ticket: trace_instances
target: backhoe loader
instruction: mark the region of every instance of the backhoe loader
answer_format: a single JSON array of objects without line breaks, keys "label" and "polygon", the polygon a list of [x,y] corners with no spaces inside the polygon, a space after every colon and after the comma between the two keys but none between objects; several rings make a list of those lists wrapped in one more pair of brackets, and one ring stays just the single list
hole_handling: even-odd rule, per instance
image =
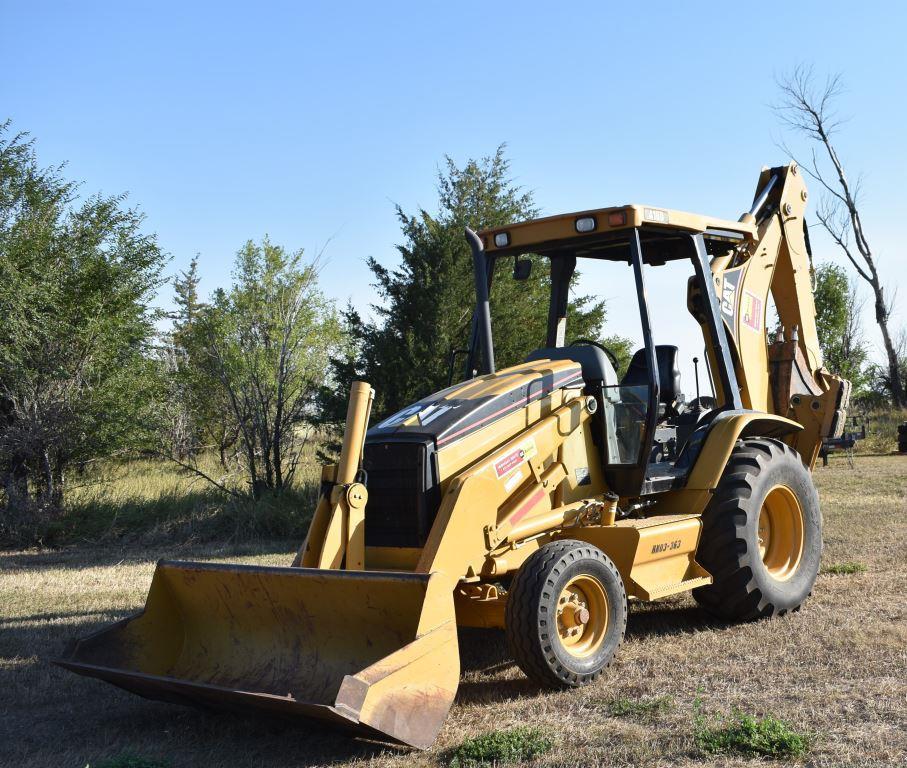
[{"label": "backhoe loader", "polygon": [[[322,467],[322,492],[307,535],[290,567],[272,567],[160,561],[143,611],[72,644],[57,664],[150,698],[312,717],[370,736],[423,748],[434,742],[455,696],[460,674],[457,627],[503,628],[516,664],[543,687],[567,688],[589,684],[603,673],[623,640],[630,600],[649,601],[689,591],[706,610],[729,620],[749,620],[798,610],[814,585],[822,547],[822,517],[811,471],[824,438],[841,434],[851,385],[824,368],[817,336],[804,212],[808,195],[802,175],[795,164],[762,170],[752,207],[736,221],[641,205],[626,205],[542,218],[466,235],[472,253],[476,298],[464,379],[368,427],[374,392],[366,382],[353,384],[339,463]],[[614,353],[594,340],[567,342],[569,288],[578,260],[598,260],[628,276],[644,342],[620,377]],[[551,266],[547,339],[520,364],[496,371],[489,294],[495,264],[513,257],[515,278],[525,274],[525,261]],[[688,401],[681,390],[677,347],[670,344],[670,328],[652,329],[645,280],[652,270],[677,261],[689,265],[686,305],[702,332],[713,396]],[[655,329],[669,338],[657,344]]]}]

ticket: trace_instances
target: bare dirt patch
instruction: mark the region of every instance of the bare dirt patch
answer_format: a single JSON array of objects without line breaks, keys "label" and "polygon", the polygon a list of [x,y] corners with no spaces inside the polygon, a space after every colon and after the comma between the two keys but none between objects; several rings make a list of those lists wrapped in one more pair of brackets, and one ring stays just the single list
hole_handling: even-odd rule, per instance
[{"label": "bare dirt patch", "polygon": [[[907,764],[907,497],[907,456],[857,457],[855,470],[835,456],[828,467],[816,469],[826,526],[824,566],[813,595],[799,613],[744,625],[724,625],[709,618],[686,596],[631,608],[627,640],[614,666],[593,687],[566,693],[541,692],[515,669],[500,632],[464,632],[461,642],[464,670],[460,693],[435,748],[420,754],[354,739],[319,727],[199,711],[140,699],[103,684],[66,673],[48,663],[69,641],[141,607],[158,556],[280,564],[290,562],[294,542],[238,550],[190,547],[147,550],[77,548],[54,552],[3,552],[0,561],[0,765],[21,768],[52,766],[83,768],[128,754],[173,767],[364,765],[387,766],[447,765],[452,751],[468,737],[527,725],[552,735],[556,745],[533,764],[553,765],[787,765],[791,762],[702,753],[696,746],[697,717],[706,723],[735,714],[777,718],[810,737],[805,764],[820,766],[886,766]],[[833,568],[855,562],[866,569]]]}]

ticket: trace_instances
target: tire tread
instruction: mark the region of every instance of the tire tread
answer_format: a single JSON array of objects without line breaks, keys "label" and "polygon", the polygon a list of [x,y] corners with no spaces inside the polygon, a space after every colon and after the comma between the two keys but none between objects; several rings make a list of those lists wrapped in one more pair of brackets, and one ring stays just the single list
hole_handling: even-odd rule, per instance
[{"label": "tire tread", "polygon": [[772,463],[783,457],[793,458],[799,463],[799,455],[787,444],[773,438],[750,438],[738,441],[713,498],[703,517],[703,527],[697,558],[713,574],[713,584],[693,590],[693,595],[697,602],[709,611],[726,619],[746,621],[766,616],[773,616],[799,609],[800,604],[790,607],[777,606],[764,596],[751,566],[754,554],[750,549],[746,535],[748,522],[753,513],[751,509],[756,480]]}]

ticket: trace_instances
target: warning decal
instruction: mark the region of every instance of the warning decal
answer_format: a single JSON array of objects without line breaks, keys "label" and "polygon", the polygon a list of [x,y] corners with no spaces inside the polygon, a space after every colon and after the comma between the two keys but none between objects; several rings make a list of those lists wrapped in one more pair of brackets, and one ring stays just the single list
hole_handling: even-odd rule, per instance
[{"label": "warning decal", "polygon": [[496,461],[494,465],[496,475],[499,479],[504,476],[523,463],[533,457],[536,453],[535,444],[533,440],[527,440],[520,446],[514,449]]},{"label": "warning decal", "polygon": [[748,291],[743,291],[741,306],[742,321],[745,326],[757,332],[762,330],[763,303],[761,299]]}]

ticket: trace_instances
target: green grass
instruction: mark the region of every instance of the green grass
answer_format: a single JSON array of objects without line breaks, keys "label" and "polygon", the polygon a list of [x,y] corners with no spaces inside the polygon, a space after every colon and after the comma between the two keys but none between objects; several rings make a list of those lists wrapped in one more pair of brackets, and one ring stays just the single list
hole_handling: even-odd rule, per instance
[{"label": "green grass", "polygon": [[821,567],[821,573],[833,575],[847,575],[865,572],[867,568],[865,564],[858,562],[841,562],[843,563],[831,564]]},{"label": "green grass", "polygon": [[637,699],[621,698],[612,700],[608,705],[608,710],[611,715],[618,717],[625,717],[639,719],[650,719],[672,708],[674,703],[673,699],[669,696],[654,697]]},{"label": "green grass", "polygon": [[734,753],[742,755],[775,758],[801,758],[809,751],[810,741],[808,736],[795,730],[785,721],[769,716],[758,718],[738,713],[728,720],[714,727],[708,727],[701,722],[697,723],[695,734],[695,742],[700,751],[706,754],[721,754]]},{"label": "green grass", "polygon": [[518,727],[507,730],[493,731],[474,738],[467,739],[453,751],[451,766],[474,766],[497,765],[531,760],[549,751],[554,745],[554,740],[541,729],[526,727]]},{"label": "green grass", "polygon": [[170,768],[171,763],[128,754],[124,754],[113,758],[103,760],[99,762],[87,765],[86,768]]}]

